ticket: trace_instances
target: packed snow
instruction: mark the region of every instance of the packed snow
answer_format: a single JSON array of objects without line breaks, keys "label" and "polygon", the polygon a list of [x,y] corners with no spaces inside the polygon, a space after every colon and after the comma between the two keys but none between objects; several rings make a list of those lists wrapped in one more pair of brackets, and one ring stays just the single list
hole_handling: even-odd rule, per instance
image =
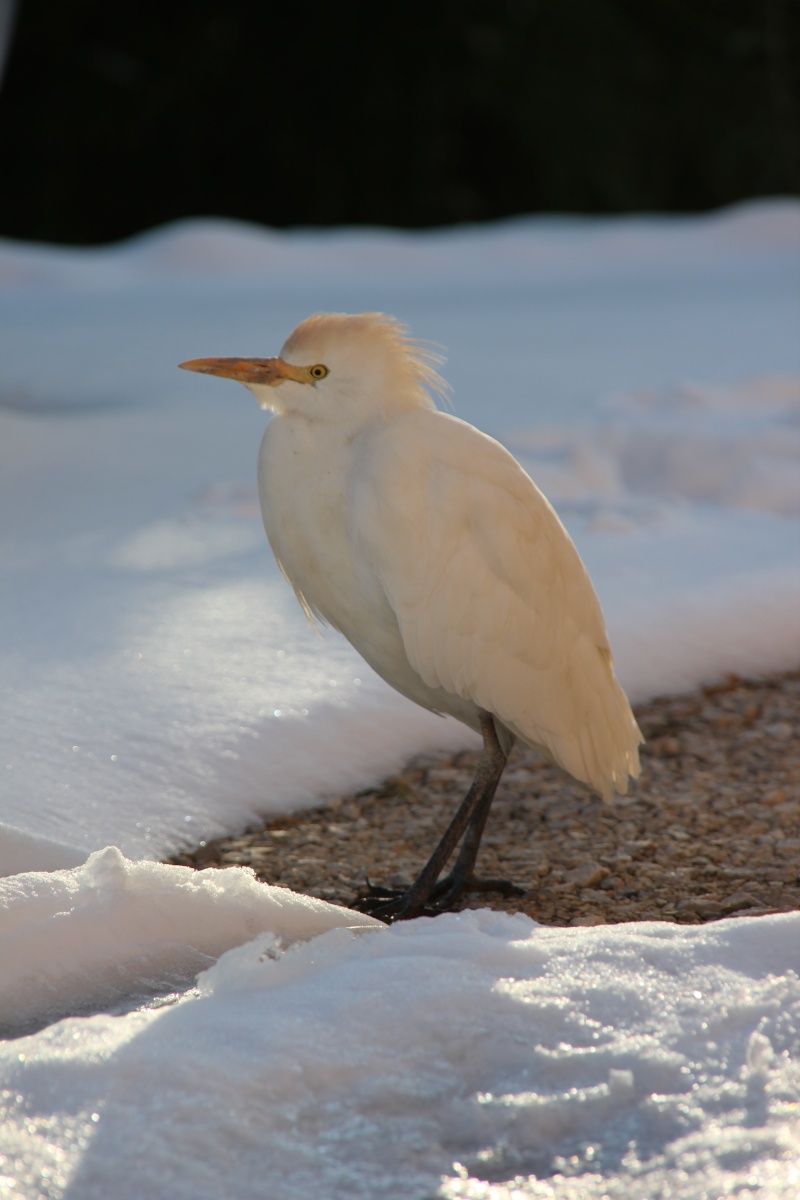
[{"label": "packed snow", "polygon": [[259,883],[244,869],[197,873],[157,862],[178,848],[379,779],[419,749],[467,744],[473,735],[396,697],[330,630],[320,639],[307,625],[265,544],[253,476],[264,416],[243,389],[177,372],[177,362],[210,355],[273,354],[297,322],[315,310],[387,310],[446,350],[456,412],[507,443],[552,499],[585,558],[604,606],[621,678],[634,700],[800,663],[800,204],[776,200],[699,218],[535,219],[416,235],[371,231],[277,233],[222,221],[184,222],[109,248],[82,250],[0,243],[0,496],[2,801],[0,843],[0,1193],[16,1199],[117,1197],[467,1200],[794,1197],[800,1189],[800,915],[742,918],[695,929],[655,924],[555,930],[486,910],[385,928],[357,914]]}]

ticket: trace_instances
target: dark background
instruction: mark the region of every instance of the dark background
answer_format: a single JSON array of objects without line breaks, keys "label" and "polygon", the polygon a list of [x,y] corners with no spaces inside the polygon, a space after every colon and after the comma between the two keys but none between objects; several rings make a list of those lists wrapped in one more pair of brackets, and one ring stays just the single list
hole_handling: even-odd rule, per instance
[{"label": "dark background", "polygon": [[115,239],[174,218],[196,215],[240,217],[276,226],[364,223],[416,227],[545,211],[600,213],[703,210],[750,197],[800,192],[800,0],[464,0],[323,2],[119,0],[20,0],[0,101],[0,235],[84,244]]}]

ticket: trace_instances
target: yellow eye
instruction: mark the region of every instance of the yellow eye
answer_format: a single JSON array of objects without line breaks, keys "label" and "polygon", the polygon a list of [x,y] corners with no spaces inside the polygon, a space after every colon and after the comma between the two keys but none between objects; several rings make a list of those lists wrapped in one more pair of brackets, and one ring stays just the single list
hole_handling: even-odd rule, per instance
[{"label": "yellow eye", "polygon": [[318,364],[308,368],[310,377],[314,380],[320,380],[326,377],[328,373],[328,368],[321,364]]}]

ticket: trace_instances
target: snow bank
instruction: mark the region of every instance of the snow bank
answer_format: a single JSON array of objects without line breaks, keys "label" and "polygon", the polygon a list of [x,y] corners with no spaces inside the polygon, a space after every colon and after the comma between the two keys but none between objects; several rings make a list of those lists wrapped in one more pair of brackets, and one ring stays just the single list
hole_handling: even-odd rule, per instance
[{"label": "snow bank", "polygon": [[15,1195],[36,1195],[44,1177],[48,1196],[215,1200],[222,1195],[280,1200],[372,1200],[378,1195],[480,1200],[640,1198],[673,1195],[688,1200],[739,1193],[790,1200],[800,1183],[798,1122],[800,1031],[800,915],[732,920],[695,930],[658,925],[572,930],[539,928],[528,919],[483,911],[363,933],[338,928],[287,949],[269,932],[229,952],[200,977],[198,990],[177,1004],[116,1017],[71,1018],[0,1050],[5,1111],[0,1146],[14,1164]]},{"label": "snow bank", "polygon": [[372,919],[281,888],[260,884],[249,867],[199,872],[183,867],[130,862],[113,846],[92,854],[85,865],[76,870],[16,875],[0,884],[0,1036],[17,1036],[27,1028],[48,1023],[63,1015],[123,1003],[135,1007],[156,993],[188,988],[199,970],[211,964],[226,950],[267,929],[285,945],[336,927],[358,928],[381,927]]},{"label": "snow bank", "polygon": [[569,216],[521,218],[425,233],[364,229],[276,232],[239,221],[196,219],[178,221],[110,247],[74,248],[14,244],[0,240],[0,286],[23,288],[127,287],[144,280],[206,279],[272,280],[307,281],[353,271],[390,273],[428,282],[438,278],[473,283],[478,268],[487,283],[520,279],[557,280],[607,278],[611,263],[617,276],[656,271],[669,273],[710,266],[761,263],[766,256],[783,257],[787,247],[800,242],[800,217],[794,200],[749,202],[706,217],[670,218],[651,217],[591,218]]}]

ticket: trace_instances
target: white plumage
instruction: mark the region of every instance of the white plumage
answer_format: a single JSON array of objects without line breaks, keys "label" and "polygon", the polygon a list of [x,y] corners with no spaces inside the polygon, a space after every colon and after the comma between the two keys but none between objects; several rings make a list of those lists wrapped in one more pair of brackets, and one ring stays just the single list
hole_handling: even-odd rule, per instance
[{"label": "white plumage", "polygon": [[450,902],[460,889],[473,883],[472,866],[496,782],[515,738],[533,747],[608,800],[638,774],[640,733],[617,679],[599,601],[573,543],[546,498],[507,450],[471,425],[437,409],[433,397],[447,391],[435,368],[437,357],[410,338],[392,317],[369,314],[322,314],[304,321],[290,336],[277,359],[206,359],[183,364],[188,369],[234,378],[245,384],[274,415],[265,432],[259,458],[259,489],[266,532],[276,558],[307,613],[339,629],[378,674],[399,691],[426,708],[451,715],[484,734],[492,779],[472,804],[457,833],[471,825],[471,844],[445,887],[435,884],[445,862],[428,863],[428,882],[400,899],[383,892],[368,906],[388,919],[416,914],[436,895]]}]

